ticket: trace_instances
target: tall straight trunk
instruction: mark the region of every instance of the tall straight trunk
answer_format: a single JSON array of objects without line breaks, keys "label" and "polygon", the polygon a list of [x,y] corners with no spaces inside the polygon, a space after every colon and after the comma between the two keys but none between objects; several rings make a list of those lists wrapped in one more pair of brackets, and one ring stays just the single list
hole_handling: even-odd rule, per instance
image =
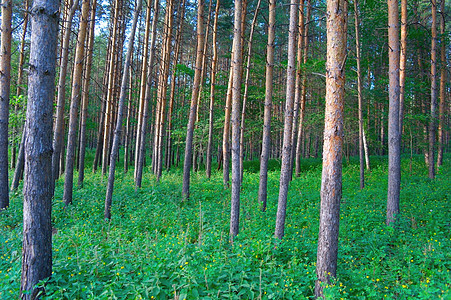
[{"label": "tall straight trunk", "polygon": [[66,79],[69,55],[69,46],[72,30],[72,20],[79,5],[79,0],[69,1],[72,5],[67,15],[67,19],[64,20],[65,26],[63,37],[60,62],[58,86],[57,102],[53,146],[54,151],[52,155],[52,172],[54,180],[58,179],[60,172],[60,161],[64,140],[64,116],[66,92]]},{"label": "tall straight trunk", "polygon": [[187,133],[185,147],[185,154],[183,178],[183,184],[182,191],[184,200],[189,200],[190,176],[190,172],[192,161],[192,155],[193,137],[196,113],[197,113],[197,102],[201,77],[201,69],[203,53],[204,34],[203,23],[204,0],[199,0],[198,4],[197,21],[197,46],[196,63],[194,79],[189,116],[187,127]]},{"label": "tall straight trunk", "polygon": [[243,105],[241,115],[241,119],[240,142],[240,182],[242,182],[243,176],[244,146],[244,141],[245,119],[245,115],[248,96],[249,85],[250,81],[250,67],[252,55],[252,46],[254,31],[258,14],[260,8],[261,0],[258,0],[251,26],[250,31],[248,43],[248,48],[246,68],[246,72],[244,86]]},{"label": "tall straight trunk", "polygon": [[52,275],[51,201],[53,194],[52,159],[52,140],[53,102],[55,91],[55,73],[59,10],[59,0],[34,0],[31,12],[31,38],[28,85],[28,99],[25,129],[27,136],[25,142],[25,177],[23,193],[23,238],[21,283],[20,288],[22,300],[36,299],[38,294],[44,290],[35,286],[41,281]]},{"label": "tall straight trunk", "polygon": [[284,234],[288,189],[291,176],[291,169],[292,137],[293,115],[295,92],[296,70],[296,38],[298,11],[298,0],[291,0],[289,28],[288,48],[287,80],[285,109],[284,128],[283,136],[282,159],[277,212],[275,233],[275,237],[282,240]]},{"label": "tall straight trunk", "polygon": [[400,87],[399,113],[399,131],[402,135],[404,111],[405,89],[406,62],[407,60],[407,0],[401,0],[401,31],[400,65],[399,83]]},{"label": "tall straight trunk", "polygon": [[336,277],[340,212],[340,204],[342,193],[342,169],[343,125],[343,111],[345,91],[345,70],[347,35],[347,1],[327,0],[327,51],[326,74],[326,99],[322,173],[321,186],[321,197],[318,244],[316,270],[317,279],[315,286],[315,294],[317,298],[323,297],[324,284],[329,284],[332,279]]},{"label": "tall straight trunk", "polygon": [[431,102],[430,107],[429,136],[428,166],[428,175],[430,179],[435,179],[435,154],[436,132],[437,103],[437,25],[437,0],[431,0],[432,8],[432,15],[431,38]]},{"label": "tall straight trunk", "polygon": [[265,100],[264,115],[264,123],[262,141],[262,147],[260,161],[260,174],[259,187],[258,200],[261,206],[262,211],[266,210],[267,195],[268,167],[268,162],[271,146],[270,138],[271,132],[271,111],[272,105],[273,83],[274,54],[275,26],[276,4],[275,0],[269,0],[268,36],[266,60]]},{"label": "tall straight trunk", "polygon": [[90,20],[88,37],[87,52],[86,60],[85,65],[85,73],[83,77],[82,102],[82,107],[81,128],[80,133],[79,170],[78,185],[80,188],[83,184],[84,178],[85,161],[86,139],[86,128],[88,109],[89,90],[91,75],[92,61],[94,41],[95,25],[95,15],[97,3],[97,0],[93,0],[91,7],[90,14]]},{"label": "tall straight trunk", "polygon": [[232,52],[234,53],[232,63],[233,76],[232,87],[232,110],[231,114],[232,132],[232,180],[230,230],[229,235],[232,242],[234,238],[239,232],[240,195],[241,180],[240,161],[240,111],[241,89],[241,85],[242,49],[242,39],[241,35],[242,27],[242,0],[235,0],[234,27],[233,48]]},{"label": "tall straight trunk", "polygon": [[[227,91],[226,97],[225,112],[225,116],[223,134],[223,144],[222,148],[223,156],[223,183],[224,187],[229,187],[229,168],[230,158],[229,153],[230,143],[229,145],[230,131],[231,110],[232,102],[232,93],[233,75],[234,77],[232,65],[231,65],[229,75]],[[233,49],[231,55],[233,61],[234,57]]]},{"label": "tall straight trunk", "polygon": [[399,120],[399,93],[400,95],[399,83],[399,15],[398,1],[392,0],[388,0],[388,36],[389,58],[389,107],[388,144],[389,155],[388,169],[388,183],[387,206],[387,215],[386,224],[389,225],[395,222],[396,216],[399,212],[400,178],[400,143]]},{"label": "tall straight trunk", "polygon": [[217,44],[218,19],[220,0],[217,0],[216,3],[215,14],[215,18],[213,28],[213,35],[212,39],[213,51],[213,55],[211,68],[210,91],[209,119],[208,143],[207,146],[206,170],[206,174],[207,178],[211,178],[211,167],[213,140],[213,124],[215,93],[216,76],[217,66],[217,59],[218,55]]},{"label": "tall straight trunk", "polygon": [[82,5],[82,10],[76,49],[74,63],[72,87],[71,103],[67,144],[67,151],[65,169],[64,191],[63,196],[63,200],[67,206],[72,203],[73,182],[74,162],[76,143],[76,134],[78,122],[78,114],[80,99],[80,94],[82,79],[83,64],[84,60],[85,44],[87,29],[87,23],[89,15],[90,0],[83,0]]},{"label": "tall straight trunk", "polygon": [[[131,70],[129,73],[129,100],[127,110],[127,119],[125,131],[124,152],[124,173],[128,173],[129,159],[130,154],[131,130],[132,107],[133,95],[133,74]],[[133,63],[133,53],[131,59]]]},{"label": "tall straight trunk", "polygon": [[129,74],[130,65],[137,23],[142,4],[142,0],[138,0],[137,6],[135,8],[132,25],[128,41],[126,57],[124,64],[118,107],[116,125],[114,133],[113,144],[111,151],[109,173],[105,203],[104,218],[110,220],[111,216],[112,194],[113,194],[114,182],[115,168],[119,150],[119,145],[121,137],[123,116],[125,108],[125,100],[127,92],[127,82]]},{"label": "tall straight trunk", "polygon": [[354,0],[355,31],[356,47],[357,76],[358,88],[358,111],[359,133],[359,151],[360,173],[360,189],[364,189],[364,175],[365,161],[363,135],[364,135],[363,124],[363,115],[362,92],[362,79],[360,61],[361,61],[360,52],[360,34],[359,29],[360,23],[358,7],[358,0]]},{"label": "tall straight trunk", "polygon": [[[151,50],[149,60],[149,65],[146,67],[150,69],[149,70],[147,80],[147,88],[144,106],[143,124],[147,124],[148,117],[149,111],[149,102],[152,96],[151,88],[152,82],[152,76],[153,64],[156,51],[156,47],[155,46],[157,25],[159,10],[159,0],[154,0],[154,10],[152,24],[152,32],[150,46]],[[147,126],[141,126],[141,136],[139,150],[140,152],[136,175],[135,184],[135,188],[139,188],[141,187],[143,168],[144,167],[145,153],[146,142]]]},{"label": "tall straight trunk", "polygon": [[135,180],[137,174],[139,157],[140,153],[139,149],[141,136],[141,126],[146,125],[143,121],[144,109],[144,104],[146,96],[146,90],[147,76],[151,76],[148,73],[149,70],[148,65],[149,38],[150,32],[150,27],[151,5],[150,0],[147,4],[145,26],[144,47],[142,61],[142,66],[143,66],[141,75],[140,88],[139,108],[138,112],[137,129],[135,151],[135,167],[134,174]]},{"label": "tall straight trunk", "polygon": [[1,11],[1,39],[0,62],[0,156],[0,210],[9,207],[9,192],[8,169],[8,135],[9,113],[9,106],[11,74],[11,42],[12,30],[11,26],[12,12],[12,0],[7,0],[2,2]]},{"label": "tall straight trunk", "polygon": [[440,20],[441,52],[441,66],[440,89],[439,117],[438,134],[438,142],[437,167],[438,168],[442,165],[443,161],[444,141],[444,133],[445,113],[446,91],[446,78],[447,73],[446,66],[446,53],[445,22],[445,0],[441,0],[440,16]]}]

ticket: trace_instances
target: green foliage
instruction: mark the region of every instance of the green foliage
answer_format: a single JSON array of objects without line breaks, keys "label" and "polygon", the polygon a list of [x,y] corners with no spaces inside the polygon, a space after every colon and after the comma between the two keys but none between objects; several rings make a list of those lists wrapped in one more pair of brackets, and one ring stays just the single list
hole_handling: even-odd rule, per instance
[{"label": "green foliage", "polygon": [[[164,173],[159,185],[149,169],[145,170],[142,189],[134,192],[133,172],[117,173],[111,222],[103,221],[103,204],[105,193],[105,179],[98,174],[87,174],[84,187],[74,191],[74,204],[65,209],[62,203],[62,181],[57,181],[52,218],[56,232],[53,236],[53,275],[46,285],[47,299],[255,299],[302,299],[313,298],[318,227],[321,163],[319,159],[303,160],[303,173],[292,181],[289,192],[285,237],[281,243],[273,239],[277,203],[280,162],[271,160],[268,187],[268,212],[259,212],[257,197],[259,176],[257,162],[246,162],[241,201],[240,233],[232,246],[228,240],[230,196],[229,190],[223,190],[221,173],[216,173],[207,181],[202,173],[192,173],[191,198],[189,202],[181,202],[181,170]],[[359,190],[358,159],[353,157],[345,164],[343,172],[343,196],[341,210],[338,278],[324,290],[328,299],[448,299],[451,295],[450,212],[451,178],[450,159],[448,155],[435,181],[427,179],[427,170],[420,156],[411,161],[407,158],[402,161],[401,213],[396,229],[384,226],[387,178],[387,158],[372,157],[372,171],[367,173],[365,190]],[[0,214],[0,299],[17,299],[20,287],[22,194],[18,192],[11,197],[11,207]]]}]

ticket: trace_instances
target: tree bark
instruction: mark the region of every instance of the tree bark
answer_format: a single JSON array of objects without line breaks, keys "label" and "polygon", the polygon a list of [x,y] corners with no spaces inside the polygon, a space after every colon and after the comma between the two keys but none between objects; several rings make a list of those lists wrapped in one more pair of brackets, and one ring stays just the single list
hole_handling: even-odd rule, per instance
[{"label": "tree bark", "polygon": [[142,4],[142,0],[138,0],[137,6],[135,8],[132,25],[128,42],[126,57],[124,64],[121,85],[118,107],[116,125],[111,152],[109,172],[105,205],[104,218],[110,221],[111,217],[112,193],[113,195],[114,182],[115,168],[119,150],[119,145],[121,137],[123,116],[125,108],[125,100],[127,92],[127,82],[129,74],[130,65],[137,23]]},{"label": "tree bark", "polygon": [[11,42],[12,30],[11,26],[12,12],[12,0],[6,0],[2,3],[1,10],[1,39],[0,62],[0,156],[0,210],[5,209],[9,206],[9,192],[8,169],[8,135],[10,90],[11,76]]},{"label": "tree bark", "polygon": [[432,8],[432,14],[431,37],[431,96],[429,130],[429,140],[428,163],[428,175],[430,179],[435,179],[435,154],[436,132],[437,103],[437,37],[437,30],[436,26],[437,12],[437,0],[431,0]]},{"label": "tree bark", "polygon": [[405,78],[406,72],[407,50],[407,0],[401,0],[401,36],[400,47],[401,45],[400,52],[400,68],[399,81],[400,89],[399,112],[399,131],[402,135],[403,127],[404,108],[405,92]]},{"label": "tree bark", "polygon": [[55,74],[59,5],[59,0],[35,0],[31,12],[31,41],[29,65],[27,114],[25,128],[27,135],[25,142],[25,177],[23,193],[24,197],[23,212],[23,243],[22,252],[21,299],[35,299],[42,289],[35,288],[38,282],[47,278],[52,275],[52,245],[51,222],[51,200],[53,195],[52,158],[52,141],[53,103],[55,87]]},{"label": "tree bark", "polygon": [[326,74],[326,99],[325,122],[323,152],[323,165],[321,187],[320,219],[316,269],[317,278],[315,286],[315,294],[317,298],[323,297],[323,284],[327,284],[336,276],[337,264],[340,204],[342,192],[342,152],[343,140],[343,115],[345,79],[345,69],[347,37],[347,1],[327,0],[327,51]]},{"label": "tree bark", "polygon": [[445,122],[445,113],[446,91],[447,74],[446,65],[446,49],[445,26],[445,0],[442,0],[441,3],[440,14],[440,23],[441,31],[440,29],[441,42],[441,67],[440,90],[439,115],[438,136],[438,145],[439,143],[437,158],[437,169],[441,166],[443,162],[444,140],[444,130],[443,130]]},{"label": "tree bark", "polygon": [[298,0],[291,0],[289,28],[288,47],[287,81],[285,110],[284,127],[283,137],[282,160],[279,189],[278,204],[276,220],[275,237],[279,239],[282,239],[284,235],[286,212],[288,189],[291,176],[291,169],[292,137],[293,115],[295,92],[296,70],[296,38],[298,11]]},{"label": "tree bark", "polygon": [[269,0],[269,9],[268,32],[267,54],[266,63],[265,97],[264,118],[264,123],[262,141],[262,148],[260,160],[260,171],[259,190],[258,199],[262,211],[266,211],[267,194],[268,162],[271,146],[270,148],[271,141],[270,137],[271,131],[271,111],[272,105],[273,83],[274,54],[275,26],[276,4],[275,0]]},{"label": "tree bark", "polygon": [[386,225],[394,223],[396,216],[399,212],[400,176],[400,144],[399,121],[399,93],[400,95],[399,83],[399,15],[398,1],[392,0],[388,0],[388,36],[389,58],[389,116],[388,139],[389,158],[388,167],[388,183],[387,206],[387,214]]},{"label": "tree bark", "polygon": [[83,0],[81,17],[74,62],[71,102],[69,124],[67,143],[67,149],[65,169],[65,174],[63,200],[66,206],[72,203],[73,185],[74,161],[76,146],[76,134],[78,122],[78,113],[80,101],[80,95],[85,47],[85,43],[87,30],[87,26],[90,4],[90,0]]}]

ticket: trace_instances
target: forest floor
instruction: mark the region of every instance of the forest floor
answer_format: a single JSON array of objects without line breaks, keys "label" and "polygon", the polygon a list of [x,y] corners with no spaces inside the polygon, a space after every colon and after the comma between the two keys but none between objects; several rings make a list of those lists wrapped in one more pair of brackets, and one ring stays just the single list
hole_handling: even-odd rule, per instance
[{"label": "forest floor", "polygon": [[[159,184],[148,168],[143,179],[143,188],[135,193],[132,170],[125,174],[121,170],[117,171],[113,201],[111,222],[105,222],[103,217],[106,177],[88,172],[84,187],[79,189],[75,188],[73,205],[65,209],[62,200],[63,179],[58,180],[53,203],[53,275],[47,284],[47,299],[294,299],[313,298],[319,211],[321,171],[321,161],[316,159],[305,160],[304,172],[290,184],[285,235],[282,243],[273,239],[280,173],[275,161],[269,175],[267,212],[260,212],[257,199],[259,178],[257,162],[247,162],[241,194],[240,232],[232,246],[229,242],[230,189],[224,190],[222,183],[222,172],[214,173],[209,181],[202,172],[192,173],[190,201],[181,202],[182,170],[177,169],[163,175]],[[401,212],[396,228],[386,227],[385,220],[387,177],[387,158],[372,157],[372,171],[366,173],[366,187],[359,190],[359,169],[355,157],[343,167],[343,195],[341,207],[338,272],[336,281],[326,288],[326,299],[451,299],[451,157],[447,155],[435,181],[428,180],[426,166],[418,155],[411,163],[408,157],[402,159]],[[0,299],[19,299],[22,234],[22,191],[12,194],[10,209],[0,212]]]}]

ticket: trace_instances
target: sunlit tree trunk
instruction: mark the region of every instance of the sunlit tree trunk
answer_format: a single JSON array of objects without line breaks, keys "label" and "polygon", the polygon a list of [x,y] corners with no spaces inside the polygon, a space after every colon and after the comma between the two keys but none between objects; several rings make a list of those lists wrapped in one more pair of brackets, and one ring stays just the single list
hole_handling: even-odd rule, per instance
[{"label": "sunlit tree trunk", "polygon": [[399,65],[399,15],[398,1],[392,0],[388,0],[388,36],[389,58],[389,114],[388,137],[389,162],[388,163],[388,183],[387,206],[387,217],[386,221],[387,225],[395,222],[396,216],[399,212],[400,178],[400,142],[399,121]]},{"label": "sunlit tree trunk", "polygon": [[192,161],[192,152],[194,127],[197,110],[197,102],[201,77],[201,69],[203,53],[204,34],[203,23],[204,0],[199,0],[198,4],[197,21],[197,50],[195,71],[189,116],[187,127],[187,133],[185,147],[185,154],[183,178],[183,184],[182,191],[184,200],[189,200],[190,176],[190,172]]},{"label": "sunlit tree trunk", "polygon": [[329,284],[332,278],[336,277],[340,212],[340,204],[342,193],[343,112],[345,89],[345,70],[347,35],[347,1],[327,0],[327,51],[326,74],[326,95],[325,122],[323,152],[323,164],[321,184],[321,198],[316,272],[317,278],[315,286],[315,294],[317,298],[323,297],[323,284]]},{"label": "sunlit tree trunk", "polygon": [[268,38],[266,60],[266,69],[265,92],[264,122],[262,142],[262,147],[260,161],[260,175],[258,199],[262,211],[266,210],[267,195],[268,167],[268,161],[271,148],[270,144],[271,124],[271,114],[272,102],[273,84],[274,52],[275,26],[276,4],[275,0],[269,0]]},{"label": "sunlit tree trunk", "polygon": [[286,212],[288,189],[291,176],[291,169],[292,137],[293,115],[295,92],[296,70],[296,41],[298,10],[298,0],[291,0],[289,28],[288,45],[287,83],[286,96],[283,137],[282,160],[280,178],[278,202],[275,233],[275,238],[282,239],[284,235]]},{"label": "sunlit tree trunk", "polygon": [[431,0],[432,8],[432,14],[431,37],[431,99],[429,129],[429,140],[428,163],[428,175],[430,179],[435,179],[435,154],[436,132],[437,96],[437,30],[436,25],[437,11],[437,4],[436,0]]},{"label": "sunlit tree trunk", "polygon": [[51,201],[53,194],[52,160],[52,142],[53,102],[55,91],[55,73],[59,10],[59,0],[34,0],[33,6],[31,10],[31,38],[28,85],[28,101],[25,128],[27,135],[25,142],[25,176],[23,194],[23,238],[21,283],[20,287],[21,299],[30,300],[36,298],[43,288],[36,288],[37,283],[52,275],[52,244],[51,221]]},{"label": "sunlit tree trunk", "polygon": [[130,35],[128,41],[126,57],[124,64],[118,107],[116,123],[116,128],[115,128],[110,160],[109,173],[105,203],[104,218],[109,220],[111,217],[111,209],[115,170],[119,149],[119,145],[121,137],[123,116],[125,108],[125,100],[127,93],[127,82],[129,78],[130,65],[137,23],[142,4],[142,0],[138,0],[137,6],[135,8]]},{"label": "sunlit tree trunk", "polygon": [[11,26],[12,12],[12,0],[6,0],[2,2],[1,11],[1,39],[0,62],[0,156],[0,210],[9,207],[9,192],[8,169],[8,135],[9,113],[9,106],[11,74],[11,36],[12,30]]},{"label": "sunlit tree trunk", "polygon": [[441,3],[440,13],[441,39],[441,67],[440,90],[439,117],[438,134],[438,145],[439,143],[437,158],[437,169],[441,166],[443,162],[444,138],[444,133],[445,113],[446,91],[447,74],[446,65],[446,53],[445,22],[445,0],[442,0]]},{"label": "sunlit tree trunk", "polygon": [[74,61],[74,65],[72,87],[71,103],[68,134],[67,140],[67,151],[65,169],[64,191],[63,198],[66,206],[72,203],[73,182],[74,162],[76,143],[76,134],[78,122],[78,113],[80,101],[80,95],[85,48],[85,43],[87,30],[87,26],[90,4],[90,0],[83,0],[82,5],[82,11],[75,55]]},{"label": "sunlit tree trunk", "polygon": [[401,135],[403,131],[404,104],[405,96],[405,78],[406,72],[407,50],[407,0],[401,0],[401,34],[400,47],[401,45],[400,52],[400,68],[399,81],[400,89],[399,112],[399,131]]},{"label": "sunlit tree trunk", "polygon": [[[230,124],[231,114],[232,94],[233,70],[231,65],[229,75],[225,107],[225,116],[224,123],[222,147],[223,165],[223,184],[225,188],[229,186],[229,162],[230,155],[229,157],[229,152]],[[233,61],[234,57],[233,49],[231,55]]]}]

